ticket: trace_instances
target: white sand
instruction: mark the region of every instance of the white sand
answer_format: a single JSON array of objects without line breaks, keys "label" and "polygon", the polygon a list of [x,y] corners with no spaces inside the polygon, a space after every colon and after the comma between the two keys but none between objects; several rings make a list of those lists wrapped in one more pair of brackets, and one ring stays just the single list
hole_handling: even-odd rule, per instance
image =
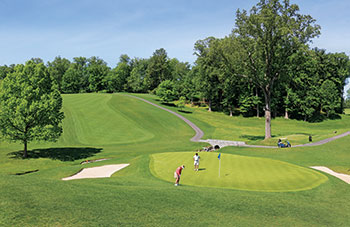
[{"label": "white sand", "polygon": [[309,167],[326,173],[327,173],[340,179],[349,184],[350,184],[350,175],[334,172],[334,171],[326,167],[322,166],[311,166],[313,167]]},{"label": "white sand", "polygon": [[84,168],[83,170],[72,176],[64,178],[61,179],[63,180],[72,180],[76,179],[93,178],[104,178],[109,177],[116,172],[130,165],[128,164],[115,164],[113,165],[107,165],[96,167],[88,168]]}]

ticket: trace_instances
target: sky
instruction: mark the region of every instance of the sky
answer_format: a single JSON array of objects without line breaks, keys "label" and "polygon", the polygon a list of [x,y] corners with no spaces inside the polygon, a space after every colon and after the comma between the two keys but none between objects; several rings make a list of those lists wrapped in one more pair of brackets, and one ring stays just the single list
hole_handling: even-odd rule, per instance
[{"label": "sky", "polygon": [[[97,56],[106,61],[110,67],[115,67],[121,54],[126,54],[130,57],[149,58],[156,49],[164,48],[170,58],[176,58],[184,62],[194,63],[195,59],[193,48],[196,41],[211,36],[220,38],[230,34],[235,24],[235,13],[237,9],[244,9],[248,10],[258,2],[258,0],[179,0],[175,1],[159,0],[0,0],[0,65],[22,63],[34,57],[42,58],[45,62],[54,60],[56,56],[64,57],[70,60],[74,57],[82,56],[86,57]],[[298,5],[301,13],[311,15],[321,27],[321,34],[319,38],[314,39],[311,46],[325,49],[329,52],[345,52],[348,56],[350,52],[350,31],[348,27],[350,23],[350,0],[289,0]]]}]

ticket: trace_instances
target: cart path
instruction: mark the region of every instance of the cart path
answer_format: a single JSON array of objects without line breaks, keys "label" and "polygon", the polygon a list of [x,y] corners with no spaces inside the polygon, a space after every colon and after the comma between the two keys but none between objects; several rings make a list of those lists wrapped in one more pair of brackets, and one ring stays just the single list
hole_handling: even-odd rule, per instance
[{"label": "cart path", "polygon": [[350,184],[350,175],[345,174],[341,173],[334,172],[334,171],[326,167],[322,166],[311,166],[310,168],[318,170],[329,174],[336,177],[349,184]]},{"label": "cart path", "polygon": [[[196,132],[195,136],[191,138],[191,141],[196,142],[205,142],[211,144],[212,146],[219,145],[220,147],[231,146],[249,147],[254,148],[278,148],[277,146],[273,146],[253,145],[249,145],[242,141],[235,141],[219,140],[213,139],[201,140],[204,134],[202,130],[197,126],[189,120],[181,115],[175,112],[144,99],[136,96],[129,95],[123,94],[126,96],[138,99],[149,104],[173,114],[181,119],[185,122]],[[316,146],[324,144],[342,137],[350,135],[350,131],[343,133],[336,136],[319,141],[313,143],[303,144],[292,146],[295,147]]]}]

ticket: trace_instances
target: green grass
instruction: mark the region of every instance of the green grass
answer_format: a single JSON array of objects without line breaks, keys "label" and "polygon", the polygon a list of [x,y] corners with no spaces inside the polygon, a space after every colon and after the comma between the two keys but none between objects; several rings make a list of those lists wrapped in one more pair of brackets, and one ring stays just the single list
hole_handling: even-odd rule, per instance
[{"label": "green grass", "polygon": [[[232,117],[220,112],[208,112],[207,108],[199,107],[191,107],[188,105],[183,110],[188,113],[178,112],[192,121],[204,131],[204,135],[203,139],[217,139],[239,141],[243,141],[249,144],[271,145],[276,146],[279,138],[286,138],[290,141],[292,145],[309,143],[308,142],[309,135],[312,135],[313,141],[319,141],[342,133],[350,130],[350,115],[342,115],[342,119],[328,120],[318,123],[310,123],[298,120],[284,119],[283,117],[279,117],[272,119],[272,138],[268,140],[264,140],[265,127],[265,119],[262,117],[258,118],[254,117],[246,118],[248,117],[236,116]],[[160,103],[156,96],[148,95],[138,95],[155,103]],[[178,111],[178,108],[168,107],[173,110]]]},{"label": "green grass", "polygon": [[[24,160],[15,156],[24,147],[20,144],[10,144],[6,142],[0,142],[0,226],[172,226],[176,225],[191,226],[347,226],[350,218],[350,196],[349,185],[331,176],[321,173],[319,174],[328,177],[327,181],[309,190],[282,192],[272,192],[252,191],[215,187],[185,185],[181,187],[174,187],[172,179],[167,180],[154,176],[150,169],[151,155],[167,153],[173,154],[193,151],[207,144],[188,141],[194,134],[193,130],[181,120],[171,114],[135,99],[116,94],[80,94],[78,95],[64,95],[64,109],[66,117],[64,121],[64,133],[57,143],[29,143],[30,159]],[[350,170],[350,139],[346,137],[321,146],[285,149],[255,149],[232,147],[227,147],[221,150],[223,155],[222,166],[228,155],[248,158],[289,163],[284,165],[302,169],[315,165],[322,165],[331,168]],[[193,114],[183,114],[204,130],[206,138],[235,139],[244,140],[251,143],[260,143],[264,125],[262,119],[236,117],[232,118],[218,113],[208,113],[204,110],[185,108]],[[329,121],[316,124],[280,119],[273,120],[272,132],[282,136],[310,132],[315,133],[314,139],[331,135],[335,129],[339,132],[349,129],[349,115],[343,115],[341,120]],[[62,181],[61,178],[69,176],[77,172],[82,168],[117,163],[131,163],[128,167],[114,174],[111,178]],[[106,158],[110,160],[82,165],[78,164],[83,160]],[[138,94],[153,101],[155,96]],[[15,174],[34,170],[39,171],[22,175]],[[184,170],[184,180],[190,168]],[[206,163],[204,155],[200,168]],[[174,171],[174,167],[169,165],[169,171]],[[313,173],[318,171],[309,170]]]},{"label": "green grass", "polygon": [[350,115],[350,108],[346,108],[348,109],[345,109],[345,113],[346,115]]},{"label": "green grass", "polygon": [[168,152],[167,153],[153,154],[151,165],[154,175],[166,181],[173,182],[173,173],[177,166],[184,164],[187,168],[184,169],[181,179],[181,184],[188,185],[210,187],[227,188],[244,190],[276,192],[295,191],[306,190],[314,188],[327,181],[327,177],[315,171],[288,163],[265,158],[258,158],[227,154],[221,156],[220,178],[219,175],[219,162],[217,153],[200,153],[201,160],[200,163],[200,171],[196,172],[193,169],[193,163],[192,159],[193,153],[185,152],[178,152],[174,153]]}]

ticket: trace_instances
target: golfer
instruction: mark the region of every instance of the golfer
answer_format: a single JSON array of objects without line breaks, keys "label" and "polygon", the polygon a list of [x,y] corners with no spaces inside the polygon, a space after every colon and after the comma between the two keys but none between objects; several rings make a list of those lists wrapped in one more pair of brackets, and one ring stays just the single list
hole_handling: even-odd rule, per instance
[{"label": "golfer", "polygon": [[199,156],[197,152],[193,157],[194,163],[194,171],[198,171],[199,165],[200,156]]},{"label": "golfer", "polygon": [[181,174],[182,170],[186,167],[183,165],[182,165],[178,167],[174,173],[174,178],[176,179],[175,184],[175,186],[178,186],[179,184]]}]

